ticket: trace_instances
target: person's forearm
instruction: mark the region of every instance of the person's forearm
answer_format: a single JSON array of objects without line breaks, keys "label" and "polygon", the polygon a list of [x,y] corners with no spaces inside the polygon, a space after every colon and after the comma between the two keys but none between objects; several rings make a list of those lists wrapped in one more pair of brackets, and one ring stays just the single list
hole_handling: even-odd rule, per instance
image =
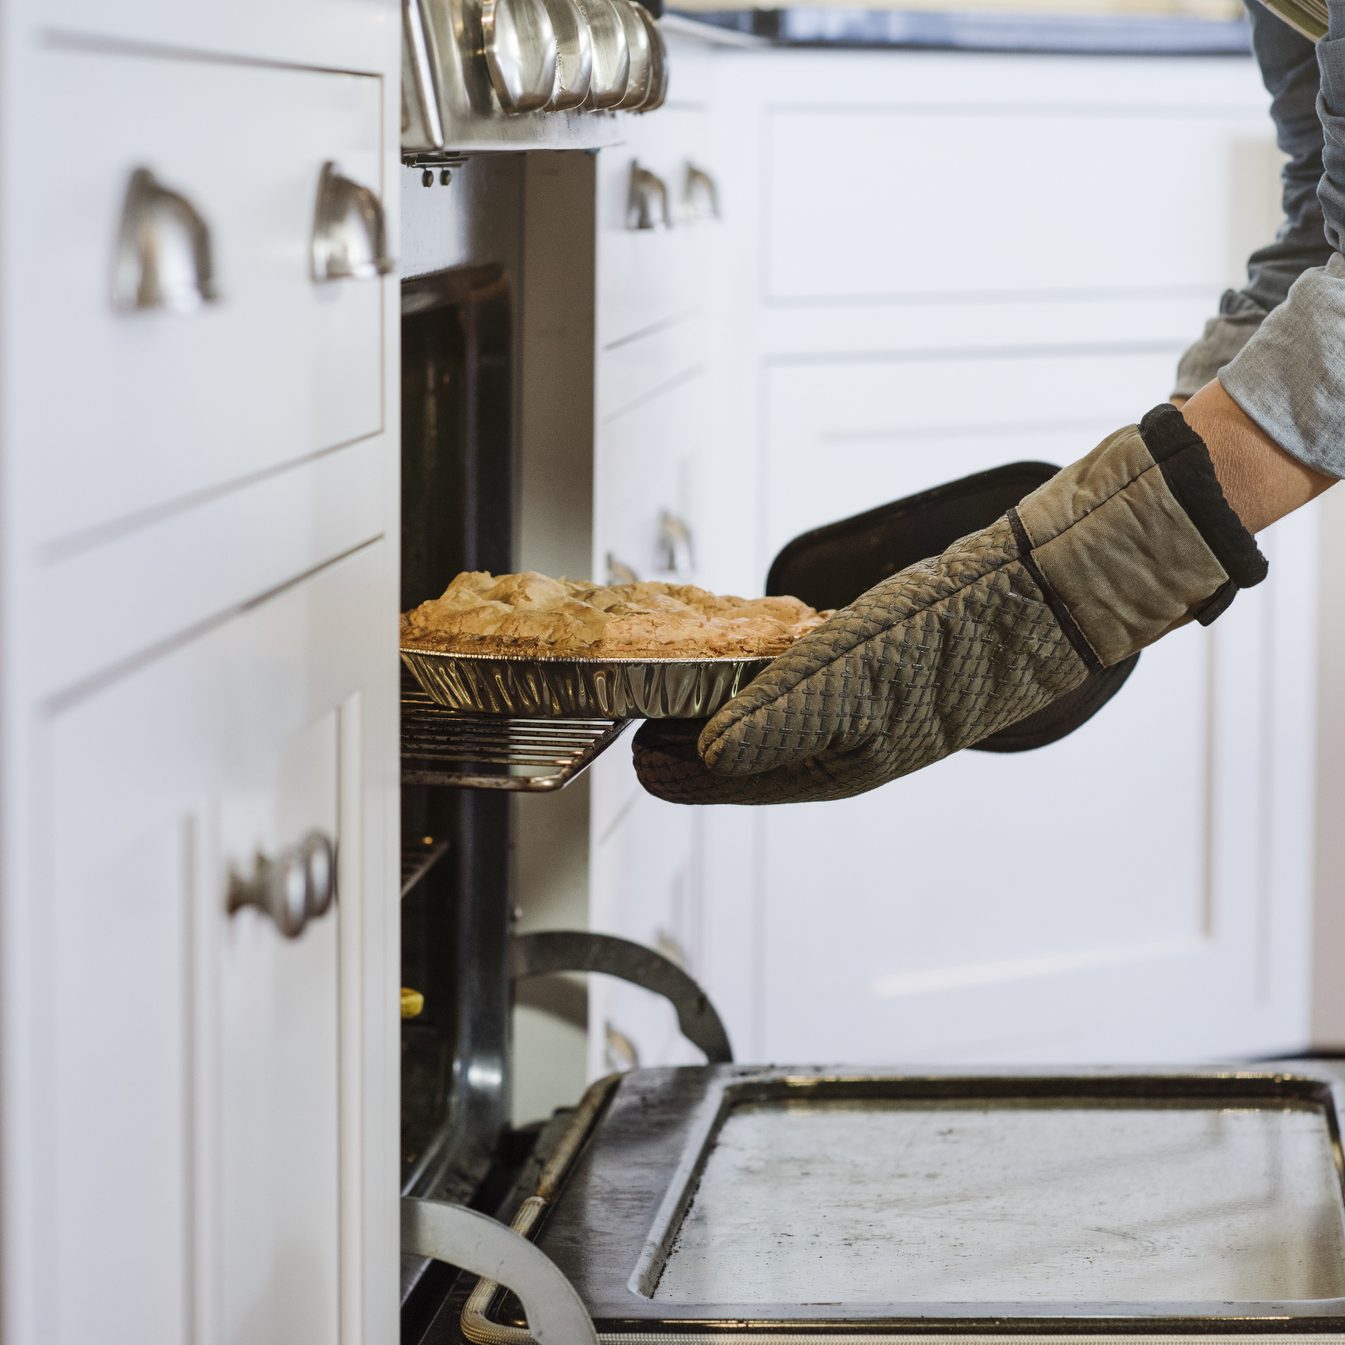
[{"label": "person's forearm", "polygon": [[1257,532],[1306,503],[1335,483],[1336,478],[1318,473],[1284,451],[1246,415],[1215,379],[1183,404],[1183,416],[1204,441],[1227,500],[1250,531]]}]

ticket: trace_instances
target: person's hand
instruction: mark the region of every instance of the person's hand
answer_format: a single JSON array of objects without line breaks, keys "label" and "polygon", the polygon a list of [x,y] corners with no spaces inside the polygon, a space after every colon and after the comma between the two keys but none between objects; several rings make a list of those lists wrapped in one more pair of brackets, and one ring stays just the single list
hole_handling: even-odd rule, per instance
[{"label": "person's hand", "polygon": [[822,800],[856,795],[918,769],[1024,718],[1079,684],[1091,669],[1111,666],[1193,617],[1207,624],[1223,611],[1239,588],[1261,582],[1267,566],[1252,537],[1225,499],[1204,445],[1177,410],[1164,404],[1052,478],[998,521],[881,583],[793,646],[705,725],[650,720],[633,743],[637,772],[645,789],[669,801],[759,803]]}]

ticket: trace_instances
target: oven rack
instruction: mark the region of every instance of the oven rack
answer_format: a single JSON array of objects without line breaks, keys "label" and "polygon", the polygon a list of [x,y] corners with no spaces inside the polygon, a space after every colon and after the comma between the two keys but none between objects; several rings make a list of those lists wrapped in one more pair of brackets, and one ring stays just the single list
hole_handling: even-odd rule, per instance
[{"label": "oven rack", "polygon": [[625,731],[631,721],[594,718],[557,719],[505,717],[453,710],[439,705],[414,683],[403,683],[401,706],[401,771],[403,784],[526,792],[553,792],[571,783]]}]

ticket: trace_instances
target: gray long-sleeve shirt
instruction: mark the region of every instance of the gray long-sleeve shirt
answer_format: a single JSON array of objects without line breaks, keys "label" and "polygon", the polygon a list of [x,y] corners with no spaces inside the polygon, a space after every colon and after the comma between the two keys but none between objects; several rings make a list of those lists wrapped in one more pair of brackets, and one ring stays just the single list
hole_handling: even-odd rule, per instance
[{"label": "gray long-sleeve shirt", "polygon": [[1175,393],[1189,396],[1216,374],[1228,393],[1267,434],[1289,452],[1319,471],[1345,478],[1345,202],[1345,0],[1329,0],[1329,36],[1315,47],[1254,0],[1248,0],[1254,50],[1271,98],[1278,144],[1287,157],[1282,180],[1283,223],[1274,240],[1249,258],[1247,285],[1224,294],[1219,312],[1180,363]]}]

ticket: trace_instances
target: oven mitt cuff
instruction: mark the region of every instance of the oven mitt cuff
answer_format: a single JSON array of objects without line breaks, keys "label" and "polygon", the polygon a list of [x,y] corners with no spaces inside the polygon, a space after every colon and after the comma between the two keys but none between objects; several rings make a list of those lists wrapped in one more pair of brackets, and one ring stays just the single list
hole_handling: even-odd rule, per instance
[{"label": "oven mitt cuff", "polygon": [[694,754],[686,727],[646,725],[635,741],[637,772],[649,791],[675,802],[786,802],[848,797],[907,774],[1028,717],[1079,685],[1090,671],[1114,665],[1193,617],[1208,622],[1225,609],[1235,592],[1265,578],[1266,561],[1224,498],[1203,443],[1174,408],[1163,405],[1049,480],[998,521],[875,586],[781,656],[702,728]]}]

